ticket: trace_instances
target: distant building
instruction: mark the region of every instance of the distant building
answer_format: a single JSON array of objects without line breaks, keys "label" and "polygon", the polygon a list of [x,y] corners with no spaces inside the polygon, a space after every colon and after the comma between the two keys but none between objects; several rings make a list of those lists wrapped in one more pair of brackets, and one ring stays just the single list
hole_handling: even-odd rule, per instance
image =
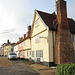
[{"label": "distant building", "polygon": [[31,39],[30,38],[31,30],[31,26],[28,26],[28,30],[26,34],[24,34],[24,37],[18,39],[20,40],[14,45],[14,51],[20,59],[21,58],[29,59],[29,55],[31,50],[30,43],[31,45],[30,41]]},{"label": "distant building", "polygon": [[7,56],[9,52],[13,52],[14,44],[16,43],[10,43],[8,39],[7,42],[4,47],[4,56]]}]

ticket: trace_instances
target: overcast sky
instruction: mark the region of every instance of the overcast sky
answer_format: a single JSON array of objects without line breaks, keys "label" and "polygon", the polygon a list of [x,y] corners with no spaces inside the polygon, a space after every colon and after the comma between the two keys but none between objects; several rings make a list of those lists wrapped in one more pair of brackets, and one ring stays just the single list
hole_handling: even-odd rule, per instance
[{"label": "overcast sky", "polygon": [[[27,27],[28,25],[32,25],[34,14],[34,10],[36,9],[46,12],[51,13],[55,11],[56,9],[56,5],[55,7],[56,3],[55,5],[55,0],[0,0],[0,45],[4,43],[5,41],[6,43],[8,38],[11,42],[15,42],[18,41],[18,37],[20,37],[27,32]],[[75,21],[75,0],[66,0],[67,2],[67,9],[68,17],[73,18]]]}]

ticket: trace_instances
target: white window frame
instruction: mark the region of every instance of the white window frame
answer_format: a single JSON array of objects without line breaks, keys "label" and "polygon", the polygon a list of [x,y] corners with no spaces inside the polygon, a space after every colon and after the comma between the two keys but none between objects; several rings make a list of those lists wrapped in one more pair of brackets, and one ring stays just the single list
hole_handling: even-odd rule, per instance
[{"label": "white window frame", "polygon": [[21,57],[23,57],[23,51],[21,51]]},{"label": "white window frame", "polygon": [[26,42],[24,41],[23,45],[24,43],[24,46],[26,46]]},{"label": "white window frame", "polygon": [[28,58],[28,54],[29,54],[27,50],[27,56]]},{"label": "white window frame", "polygon": [[35,36],[35,43],[41,42],[40,41],[40,34],[39,34]]},{"label": "white window frame", "polygon": [[34,51],[32,51],[32,57],[34,57]]},{"label": "white window frame", "polygon": [[19,44],[19,47],[21,47],[21,44]]},{"label": "white window frame", "polygon": [[39,24],[39,20],[38,18],[35,22],[35,26],[36,28]]},{"label": "white window frame", "polygon": [[37,59],[39,56],[40,58],[43,57],[43,50],[36,50],[36,55]]}]

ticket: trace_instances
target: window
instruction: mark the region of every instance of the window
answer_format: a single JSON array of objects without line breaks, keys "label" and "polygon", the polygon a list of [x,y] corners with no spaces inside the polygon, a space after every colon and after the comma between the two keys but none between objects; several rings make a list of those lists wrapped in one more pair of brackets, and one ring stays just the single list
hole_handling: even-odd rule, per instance
[{"label": "window", "polygon": [[30,55],[31,57],[31,53],[30,51]]},{"label": "window", "polygon": [[19,44],[19,47],[21,47],[21,44]]},{"label": "window", "polygon": [[28,56],[28,50],[27,52],[27,58]]},{"label": "window", "polygon": [[72,40],[74,43],[74,35],[71,35]]},{"label": "window", "polygon": [[35,36],[35,43],[40,42],[40,35],[39,34]]},{"label": "window", "polygon": [[21,51],[21,57],[23,57],[23,51]]},{"label": "window", "polygon": [[36,28],[39,24],[39,20],[38,18],[35,22],[35,26]]},{"label": "window", "polygon": [[32,51],[32,57],[34,57],[34,51]]},{"label": "window", "polygon": [[6,56],[6,51],[5,54]]},{"label": "window", "polygon": [[36,57],[43,57],[43,50],[38,50],[40,51],[36,51]]},{"label": "window", "polygon": [[6,46],[5,49],[6,51]]},{"label": "window", "polygon": [[24,45],[25,47],[26,43],[24,40]]}]

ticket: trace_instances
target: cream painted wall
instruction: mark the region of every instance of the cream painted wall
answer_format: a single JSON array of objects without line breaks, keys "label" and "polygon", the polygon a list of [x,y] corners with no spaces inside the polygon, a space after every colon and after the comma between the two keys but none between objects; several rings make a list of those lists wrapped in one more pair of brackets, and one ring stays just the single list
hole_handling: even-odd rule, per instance
[{"label": "cream painted wall", "polygon": [[36,56],[36,50],[43,50],[43,61],[48,62],[49,62],[49,51],[48,38],[48,30],[45,31],[41,33],[40,34],[40,38],[41,36],[40,41],[41,42],[35,43],[35,38],[34,36],[31,40],[31,50],[34,51],[34,56],[33,60]]},{"label": "cream painted wall", "polygon": [[[31,58],[30,54],[31,50],[27,50],[25,50],[25,58],[28,59],[29,59],[30,56]],[[27,51],[28,51],[28,57],[27,55]]]},{"label": "cream painted wall", "polygon": [[[4,56],[7,55],[8,55],[9,51],[11,51],[11,45],[8,45],[4,47]],[[6,53],[7,54],[5,54],[5,53]]]},{"label": "cream painted wall", "polygon": [[17,51],[18,51],[18,45],[15,45],[14,48],[14,52]]},{"label": "cream painted wall", "polygon": [[[36,35],[37,34],[46,29],[46,27],[43,23],[43,22],[37,14],[36,13],[36,17],[34,23],[33,31],[32,36]],[[39,24],[36,28],[35,26],[35,22],[38,18]]]},{"label": "cream painted wall", "polygon": [[[23,48],[24,50],[32,48],[31,47],[31,41],[29,37],[28,40],[27,38],[24,42],[23,40]],[[24,44],[25,41],[25,46]]]},{"label": "cream painted wall", "polygon": [[[50,40],[48,36],[49,34],[48,29],[47,31],[47,26],[45,26],[45,25],[41,19],[40,18],[38,14],[36,14],[34,23],[38,18],[39,22],[39,24],[36,28],[35,25],[35,23],[32,24],[34,24],[33,28],[33,32],[31,36],[31,51],[34,51],[34,57],[32,57],[33,61],[36,57],[36,51],[39,50],[43,50],[43,61],[48,62],[50,61],[49,56],[49,48],[50,50],[49,45],[49,40]],[[38,33],[40,36],[40,42],[36,43],[35,42],[35,37]],[[51,54],[52,54],[52,53],[51,52]]]}]

